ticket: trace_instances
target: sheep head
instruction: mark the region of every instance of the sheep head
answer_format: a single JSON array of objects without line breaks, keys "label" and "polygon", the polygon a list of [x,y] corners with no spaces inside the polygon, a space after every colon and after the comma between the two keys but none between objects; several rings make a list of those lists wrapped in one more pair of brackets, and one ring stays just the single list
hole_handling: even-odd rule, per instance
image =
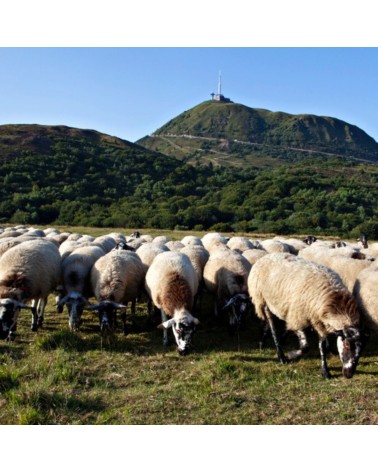
[{"label": "sheep head", "polygon": [[57,304],[58,306],[62,306],[66,303],[69,316],[69,325],[70,329],[74,331],[79,329],[82,321],[81,318],[84,308],[88,304],[88,300],[81,294],[77,292],[71,292],[61,299],[59,301]]},{"label": "sheep head", "polygon": [[101,333],[110,332],[115,332],[116,326],[116,315],[117,309],[126,308],[126,305],[125,305],[108,300],[103,300],[97,304],[88,306],[87,309],[91,311],[97,310],[99,318],[100,328]]},{"label": "sheep head", "polygon": [[361,354],[362,346],[362,342],[359,329],[351,327],[336,332],[337,338],[337,346],[341,362],[343,366],[342,371],[343,375],[347,378],[352,378],[356,370],[357,365]]},{"label": "sheep head", "polygon": [[160,324],[157,328],[163,329],[163,328],[167,329],[171,326],[176,342],[178,351],[180,355],[184,355],[188,354],[192,345],[192,338],[198,324],[199,324],[199,320],[195,317],[185,310],[185,312],[177,314],[172,318]]},{"label": "sheep head", "polygon": [[34,307],[28,306],[21,302],[10,298],[0,298],[0,339],[6,339],[10,340],[16,328],[16,325],[20,309],[27,308],[35,311]]}]

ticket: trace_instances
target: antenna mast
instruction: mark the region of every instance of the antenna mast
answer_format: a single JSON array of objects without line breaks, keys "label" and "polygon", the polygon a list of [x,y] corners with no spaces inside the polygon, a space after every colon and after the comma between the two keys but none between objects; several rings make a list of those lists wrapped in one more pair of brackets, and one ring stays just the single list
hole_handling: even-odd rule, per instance
[{"label": "antenna mast", "polygon": [[218,88],[218,95],[221,96],[221,71],[219,71],[219,75]]}]

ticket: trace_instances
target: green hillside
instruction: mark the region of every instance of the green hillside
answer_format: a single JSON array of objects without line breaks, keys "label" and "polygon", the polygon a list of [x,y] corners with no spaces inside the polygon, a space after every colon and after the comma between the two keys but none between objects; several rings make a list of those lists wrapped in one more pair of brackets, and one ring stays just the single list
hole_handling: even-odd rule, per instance
[{"label": "green hillside", "polygon": [[149,136],[143,138],[137,142],[148,149],[157,150],[171,156],[194,163],[200,160],[225,165],[243,166],[250,165],[258,166],[277,165],[277,161],[297,161],[306,157],[333,155],[374,161],[378,161],[378,143],[359,128],[335,118],[304,114],[298,115],[251,108],[240,104],[211,101],[205,101],[171,120]]},{"label": "green hillside", "polygon": [[276,158],[274,167],[261,168],[247,165],[240,167],[223,166],[201,163],[195,166],[114,137],[94,131],[75,129],[63,126],[7,125],[0,128],[0,223],[43,225],[62,225],[189,230],[197,231],[212,230],[232,232],[333,235],[346,238],[353,238],[363,231],[371,239],[378,239],[378,164],[344,157],[325,156],[291,162]]}]

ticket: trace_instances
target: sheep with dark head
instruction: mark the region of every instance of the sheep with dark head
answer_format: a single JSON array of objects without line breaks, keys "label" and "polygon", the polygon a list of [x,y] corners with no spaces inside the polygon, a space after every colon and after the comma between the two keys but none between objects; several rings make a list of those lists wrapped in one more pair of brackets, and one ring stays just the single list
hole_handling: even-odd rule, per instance
[{"label": "sheep with dark head", "polygon": [[329,378],[330,374],[326,360],[326,343],[328,335],[333,334],[337,335],[337,346],[343,366],[343,375],[348,378],[353,376],[361,353],[362,343],[360,332],[360,313],[356,301],[342,282],[338,274],[327,267],[290,254],[270,254],[260,259],[253,265],[248,280],[248,288],[258,317],[269,323],[280,361],[285,364],[288,359],[284,354],[275,330],[273,315],[286,322],[287,329],[296,332],[302,341],[300,350],[289,355],[289,359],[300,356],[308,344],[303,331],[310,326],[318,333],[323,377]]},{"label": "sheep with dark head", "polygon": [[[23,242],[5,252],[0,260],[0,337],[4,339],[12,337],[16,329],[17,318],[20,308],[28,308],[32,310],[32,330],[36,331],[42,324],[48,296],[57,286],[61,279],[61,258],[56,245],[49,241],[40,239]],[[25,304],[30,300],[34,304],[30,307]]]},{"label": "sheep with dark head", "polygon": [[92,296],[92,292],[90,282],[90,272],[96,260],[105,255],[104,250],[97,246],[83,246],[76,249],[67,256],[62,262],[62,274],[63,290],[64,296],[60,298],[57,304],[63,309],[64,303],[67,307],[69,315],[69,326],[72,330],[76,330],[80,328],[82,314],[85,306],[89,304],[88,298]]},{"label": "sheep with dark head", "polygon": [[99,318],[100,328],[101,332],[109,331],[114,332],[116,328],[116,314],[118,309],[121,309],[121,316],[123,323],[123,333],[126,334],[126,306],[131,301],[132,318],[134,322],[135,314],[135,305],[136,301],[140,296],[144,286],[145,271],[142,262],[139,257],[135,252],[126,250],[116,250],[108,253],[96,260],[91,270],[90,278],[92,290],[98,303],[87,307],[90,310],[97,310]]},{"label": "sheep with dark head", "polygon": [[171,327],[173,331],[177,345],[178,351],[181,355],[187,354],[191,346],[192,336],[199,321],[191,312],[193,308],[194,299],[198,289],[198,280],[196,272],[192,265],[188,256],[182,253],[169,251],[157,255],[154,259],[146,274],[145,287],[154,305],[161,310],[162,322],[158,327],[164,329],[164,345],[168,345],[168,336],[167,329]]},{"label": "sheep with dark head", "polygon": [[238,328],[243,326],[245,321],[245,316],[249,304],[247,281],[251,266],[250,262],[238,252],[231,250],[225,246],[225,247],[212,251],[208,260],[204,267],[203,278],[205,286],[208,292],[212,294],[214,298],[214,314],[217,318],[223,310],[228,310],[229,314],[229,329],[231,334]]}]

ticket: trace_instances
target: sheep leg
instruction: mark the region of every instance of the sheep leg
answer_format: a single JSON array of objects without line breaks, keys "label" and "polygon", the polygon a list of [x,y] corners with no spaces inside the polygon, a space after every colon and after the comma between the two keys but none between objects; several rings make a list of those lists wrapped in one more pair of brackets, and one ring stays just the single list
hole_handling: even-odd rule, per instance
[{"label": "sheep leg", "polygon": [[279,342],[279,341],[276,330],[274,324],[273,317],[268,308],[266,306],[264,309],[266,318],[267,318],[272,335],[276,348],[277,353],[279,360],[282,364],[286,364],[288,361]]},{"label": "sheep leg", "polygon": [[299,330],[295,332],[297,336],[299,341],[299,350],[290,351],[287,356],[288,360],[293,361],[291,360],[296,360],[302,356],[308,349],[308,343],[307,338],[303,330]]},{"label": "sheep leg", "polygon": [[[167,328],[163,328],[163,344],[164,346],[168,346],[169,345],[168,332]],[[163,309],[161,307],[161,315],[162,323],[163,323],[168,320],[168,318]]]},{"label": "sheep leg", "polygon": [[321,338],[319,338],[319,348],[321,359],[321,371],[323,378],[327,379],[331,379],[331,375],[327,365],[326,354],[327,356],[327,341],[325,337]]},{"label": "sheep leg", "polygon": [[44,319],[44,313],[47,302],[47,299],[42,299],[41,297],[38,301],[37,309],[37,313],[38,317],[37,322],[38,327],[41,327],[43,323]]},{"label": "sheep leg", "polygon": [[261,334],[259,344],[259,349],[262,350],[266,345],[266,341],[269,331],[269,323],[265,322],[267,321],[262,321],[260,325],[260,330]]},{"label": "sheep leg", "polygon": [[32,315],[32,319],[31,330],[33,331],[37,331],[38,329],[38,321],[37,306],[36,308],[37,303],[35,299],[33,299],[32,302],[31,307]]}]

